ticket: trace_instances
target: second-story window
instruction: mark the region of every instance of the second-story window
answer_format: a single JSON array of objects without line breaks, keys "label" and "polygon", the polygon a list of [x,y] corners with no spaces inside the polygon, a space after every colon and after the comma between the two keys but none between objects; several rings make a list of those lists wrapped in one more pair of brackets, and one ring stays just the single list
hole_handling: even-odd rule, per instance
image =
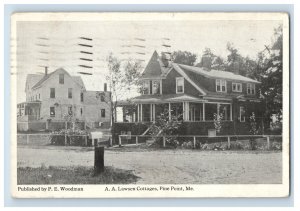
[{"label": "second-story window", "polygon": [[101,109],[101,118],[105,118],[105,109]]},{"label": "second-story window", "polygon": [[70,98],[71,100],[72,96],[72,88],[68,88],[68,98]]},{"label": "second-story window", "polygon": [[50,88],[50,98],[55,98],[55,88]]},{"label": "second-story window", "polygon": [[232,91],[235,92],[242,92],[242,84],[240,83],[232,83]]},{"label": "second-story window", "polygon": [[59,84],[64,84],[64,74],[59,74]]},{"label": "second-story window", "polygon": [[216,92],[227,92],[226,80],[218,79],[216,79]]},{"label": "second-story window", "polygon": [[177,94],[182,93],[184,93],[184,78],[183,77],[180,77],[176,78],[176,92]]},{"label": "second-story window", "polygon": [[247,94],[252,95],[256,94],[255,93],[255,84],[249,84],[248,82],[247,87]]},{"label": "second-story window", "polygon": [[143,81],[142,88],[142,94],[146,95],[150,94],[150,81]]},{"label": "second-story window", "polygon": [[152,94],[160,94],[161,93],[160,80],[153,80],[152,83]]}]

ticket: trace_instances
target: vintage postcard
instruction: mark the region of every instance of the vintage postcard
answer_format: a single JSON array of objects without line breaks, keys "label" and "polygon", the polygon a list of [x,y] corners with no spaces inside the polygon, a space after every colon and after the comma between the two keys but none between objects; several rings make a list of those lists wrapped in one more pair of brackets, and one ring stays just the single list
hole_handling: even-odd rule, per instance
[{"label": "vintage postcard", "polygon": [[16,13],[11,16],[11,192],[13,197],[22,198],[95,198],[240,197],[289,197],[289,157],[289,15],[284,13]]}]

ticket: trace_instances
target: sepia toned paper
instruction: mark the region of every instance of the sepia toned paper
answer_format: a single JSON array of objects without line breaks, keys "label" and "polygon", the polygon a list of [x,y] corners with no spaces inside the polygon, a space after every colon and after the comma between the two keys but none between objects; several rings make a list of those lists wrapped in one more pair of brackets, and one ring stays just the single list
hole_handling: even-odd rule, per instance
[{"label": "sepia toned paper", "polygon": [[[11,194],[17,198],[186,198],[209,197],[288,197],[290,176],[289,123],[289,16],[283,13],[15,13],[11,17]],[[274,33],[280,26],[282,31],[282,74],[273,80],[282,80],[282,118],[277,134],[275,125],[270,133],[263,125],[263,112],[270,107],[261,87],[270,86],[272,91],[272,81],[268,84],[262,73],[253,74],[262,65],[266,65],[266,77],[276,70],[278,62],[270,60],[277,56]],[[139,94],[137,87],[114,93],[111,76],[109,58],[117,58],[122,66],[131,62],[139,65],[137,84],[143,88]],[[186,131],[175,135],[161,135],[161,127],[155,135],[147,130],[160,118],[159,105],[165,105],[168,115],[178,114]],[[196,58],[192,65],[184,64],[170,56],[179,51],[193,53]],[[99,157],[95,156],[96,148],[104,146],[104,172],[96,173],[94,163]],[[257,111],[254,136],[250,130],[250,123],[248,107]],[[77,129],[71,122],[76,122],[81,134],[66,137],[65,129],[74,135]],[[205,67],[207,52],[213,52],[209,65]],[[135,107],[133,114],[126,115],[130,105]],[[214,121],[214,114],[219,115],[221,123],[218,132],[218,119]],[[251,149],[251,135],[255,140],[255,150]],[[115,141],[112,132],[112,124],[117,135]],[[229,55],[237,49],[236,58]],[[89,146],[76,146],[79,142]],[[222,59],[218,64],[215,58]],[[260,61],[258,55],[265,59]],[[173,120],[169,117],[167,124]]]}]

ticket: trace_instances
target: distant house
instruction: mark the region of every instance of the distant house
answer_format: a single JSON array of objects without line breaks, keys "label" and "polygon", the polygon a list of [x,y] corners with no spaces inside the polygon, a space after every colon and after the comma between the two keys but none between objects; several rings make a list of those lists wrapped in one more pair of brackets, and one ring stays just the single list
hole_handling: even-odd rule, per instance
[{"label": "distant house", "polygon": [[[26,102],[20,103],[17,105],[18,111],[18,130],[24,131],[28,130],[59,129],[64,128],[65,115],[69,115],[76,121],[81,122],[91,128],[103,125],[110,126],[110,94],[107,90],[101,91],[87,91],[83,82],[80,76],[71,76],[67,71],[62,68],[57,69],[53,72],[49,73],[46,67],[44,75],[32,74],[27,75],[25,91],[26,95]],[[50,121],[52,123],[52,127],[48,125]]]},{"label": "distant house", "polygon": [[126,111],[126,105],[123,106],[123,125],[119,125],[122,131],[130,131],[131,134],[141,134],[148,126],[137,127],[135,123],[140,123],[146,125],[156,120],[163,111],[168,110],[170,119],[172,115],[182,115],[182,119],[184,123],[183,135],[207,135],[209,130],[214,129],[214,114],[223,115],[223,127],[221,134],[246,134],[249,132],[247,122],[251,113],[254,112],[260,121],[264,107],[259,96],[259,90],[260,82],[238,74],[238,70],[234,70],[229,72],[215,70],[210,67],[211,61],[208,57],[203,58],[206,66],[202,67],[196,67],[164,61],[155,50],[140,79],[143,87],[141,95],[132,99],[136,106],[135,111],[129,115]]}]

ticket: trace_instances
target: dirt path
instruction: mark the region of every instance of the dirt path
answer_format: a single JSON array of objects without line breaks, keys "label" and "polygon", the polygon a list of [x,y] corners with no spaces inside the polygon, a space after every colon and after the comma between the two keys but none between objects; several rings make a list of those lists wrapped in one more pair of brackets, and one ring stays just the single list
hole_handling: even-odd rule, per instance
[{"label": "dirt path", "polygon": [[[131,151],[105,150],[105,164],[108,166],[113,166],[121,169],[132,170],[134,174],[140,177],[137,183],[144,184],[244,184],[260,184],[281,183],[282,169],[282,152],[260,152],[208,151],[184,150]],[[79,148],[49,147],[34,149],[27,147],[18,147],[18,166],[40,167],[41,165],[50,166],[75,166],[79,165],[88,166],[93,166],[94,151]]]}]

